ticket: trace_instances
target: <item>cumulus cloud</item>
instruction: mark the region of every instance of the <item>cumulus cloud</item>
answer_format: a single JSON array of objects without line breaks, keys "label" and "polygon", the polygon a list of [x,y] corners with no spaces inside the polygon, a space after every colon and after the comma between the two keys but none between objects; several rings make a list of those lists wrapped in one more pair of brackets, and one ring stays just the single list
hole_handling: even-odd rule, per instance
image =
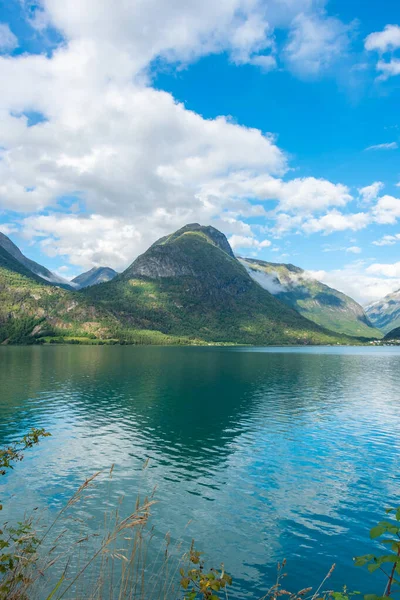
[{"label": "cumulus cloud", "polygon": [[381,72],[379,79],[384,80],[388,79],[390,77],[400,75],[400,59],[393,58],[387,62],[382,60],[378,61],[376,69]]},{"label": "cumulus cloud", "polygon": [[367,204],[377,199],[378,196],[384,187],[384,183],[379,181],[371,184],[371,185],[363,187],[358,190],[363,202]]},{"label": "cumulus cloud", "polygon": [[395,224],[400,216],[400,199],[394,197],[389,195],[385,195],[378,199],[378,200],[372,211],[374,219],[377,223],[382,224]]},{"label": "cumulus cloud", "polygon": [[376,301],[400,288],[400,276],[391,277],[386,277],[382,271],[377,272],[369,270],[364,261],[357,261],[346,265],[342,268],[329,271],[325,270],[311,271],[311,274],[320,281],[350,296],[363,305]]},{"label": "cumulus cloud", "polygon": [[18,39],[12,31],[11,31],[9,26],[5,23],[0,23],[0,52],[8,52],[14,50],[18,45]]},{"label": "cumulus cloud", "polygon": [[368,35],[365,40],[365,50],[378,52],[380,56],[386,53],[391,53],[387,59],[380,58],[377,63],[376,66],[377,71],[380,72],[378,79],[385,80],[392,76],[400,75],[400,59],[393,57],[393,52],[400,47],[400,26],[396,25],[387,25],[381,32],[374,32]]},{"label": "cumulus cloud", "polygon": [[346,252],[348,253],[359,254],[363,251],[362,250],[359,246],[353,246],[346,248]]},{"label": "cumulus cloud", "polygon": [[368,35],[365,40],[365,48],[369,51],[376,50],[380,52],[386,52],[392,49],[400,48],[400,27],[397,25],[386,25],[383,31],[378,32],[374,32]]},{"label": "cumulus cloud", "polygon": [[92,215],[87,217],[75,215],[45,215],[28,217],[23,222],[23,234],[28,238],[37,238],[44,253],[52,257],[57,256],[68,257],[69,261],[74,265],[86,268],[97,266],[109,265],[122,270],[127,267],[137,253],[145,250],[148,245],[141,232],[138,228],[122,219]]},{"label": "cumulus cloud", "polygon": [[214,182],[214,191],[221,195],[242,198],[252,195],[261,200],[271,200],[279,202],[279,211],[295,211],[303,213],[310,213],[322,211],[332,206],[344,206],[353,199],[348,187],[339,183],[335,184],[325,179],[310,177],[297,178],[287,181],[277,177],[272,177],[266,174],[248,176],[249,172],[240,172],[222,180]]},{"label": "cumulus cloud", "polygon": [[278,0],[224,0],[220,2],[205,0],[200,3],[195,0],[178,0],[168,3],[161,0],[141,0],[134,2],[116,3],[111,0],[67,0],[61,4],[58,0],[42,0],[41,23],[48,22],[60,30],[70,40],[85,39],[107,48],[119,46],[134,61],[136,70],[145,69],[156,57],[169,62],[187,63],[203,55],[225,51],[230,55],[232,61],[238,64],[251,63],[264,67],[268,60],[271,67],[272,59],[257,59],[274,52],[273,30],[276,26],[287,27],[298,11],[311,10],[318,1],[310,0],[293,0],[283,3]]},{"label": "cumulus cloud", "polygon": [[383,275],[390,278],[400,278],[400,262],[390,264],[386,263],[375,263],[369,266],[366,270],[367,274],[368,273],[379,275]]},{"label": "cumulus cloud", "polygon": [[332,210],[325,215],[319,218],[312,218],[303,224],[303,230],[307,233],[321,232],[327,234],[334,232],[348,230],[356,231],[365,228],[370,222],[370,216],[366,213],[343,214],[336,210]]},{"label": "cumulus cloud", "polygon": [[323,14],[314,13],[310,15],[301,13],[293,20],[289,41],[286,46],[285,53],[287,62],[292,70],[302,75],[316,75],[325,70],[329,69],[346,52],[349,45],[349,34],[350,28],[337,19]]},{"label": "cumulus cloud", "polygon": [[239,249],[243,249],[254,248],[258,250],[271,246],[271,242],[269,240],[265,240],[259,241],[252,237],[247,237],[239,235],[234,235],[229,238],[229,242],[233,250]]}]

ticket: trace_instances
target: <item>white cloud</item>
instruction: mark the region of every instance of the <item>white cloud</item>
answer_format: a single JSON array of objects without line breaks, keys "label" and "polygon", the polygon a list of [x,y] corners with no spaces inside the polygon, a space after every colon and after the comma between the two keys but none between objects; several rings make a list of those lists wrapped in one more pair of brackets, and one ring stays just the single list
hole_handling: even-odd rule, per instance
[{"label": "white cloud", "polygon": [[350,296],[363,305],[373,302],[400,288],[400,277],[385,277],[382,272],[374,273],[365,268],[365,263],[362,261],[357,261],[346,265],[342,269],[337,269],[330,271],[322,270],[310,272],[312,276],[326,284]]},{"label": "white cloud", "polygon": [[400,199],[394,197],[389,195],[383,195],[378,201],[374,207],[372,213],[375,221],[380,224],[395,224],[400,216]]},{"label": "white cloud", "polygon": [[117,269],[125,269],[137,253],[145,250],[148,245],[148,240],[144,240],[140,231],[133,225],[129,224],[123,219],[93,215],[86,217],[74,215],[65,215],[56,214],[52,215],[27,217],[23,222],[23,233],[28,238],[39,238],[42,251],[49,256],[67,256],[72,264],[85,268],[96,266],[110,265]]},{"label": "white cloud", "polygon": [[347,230],[349,229],[355,231],[365,228],[370,222],[370,216],[365,213],[343,214],[336,210],[333,210],[319,218],[312,218],[303,224],[303,230],[307,233],[321,232],[327,234],[334,232]]},{"label": "white cloud", "polygon": [[380,52],[386,52],[393,49],[400,48],[400,27],[397,25],[386,25],[383,31],[378,32],[374,32],[368,35],[365,40],[365,48],[369,51],[376,50]]},{"label": "white cloud", "polygon": [[362,250],[360,247],[356,246],[350,246],[352,247],[348,247],[346,250],[347,253],[359,254],[363,251]]},{"label": "white cloud", "polygon": [[317,2],[310,0],[293,0],[283,3],[276,0],[222,0],[218,2],[206,0],[200,3],[195,0],[176,0],[170,3],[159,0],[138,0],[134,2],[116,3],[112,0],[66,0],[61,3],[57,0],[43,0],[45,15],[41,14],[40,22],[48,21],[63,32],[69,40],[85,39],[107,47],[119,46],[134,62],[136,71],[145,68],[157,57],[170,62],[190,62],[203,55],[227,51],[233,62],[240,64],[248,62],[265,67],[265,61],[252,61],[257,56],[272,52],[274,44],[272,34],[275,26],[286,27],[299,11],[312,9]]},{"label": "white cloud", "polygon": [[393,245],[400,241],[400,234],[395,234],[397,235],[385,235],[379,240],[373,241],[372,244],[376,246],[384,246]]},{"label": "white cloud", "polygon": [[18,229],[14,224],[10,223],[0,223],[0,232],[4,234],[5,235],[9,236],[9,235],[18,231]]},{"label": "white cloud", "polygon": [[367,273],[379,275],[384,276],[391,278],[400,278],[400,262],[390,264],[384,263],[375,263],[369,266],[366,270]]},{"label": "white cloud", "polygon": [[349,44],[349,28],[337,19],[319,13],[309,14],[300,13],[293,21],[290,37],[285,50],[287,62],[292,70],[302,75],[316,75],[323,71],[328,69],[340,58],[345,54]]},{"label": "white cloud", "polygon": [[251,267],[251,263],[243,263],[247,271],[253,280],[257,282],[261,287],[269,292],[274,295],[278,294],[287,290],[286,286],[281,283],[278,276],[276,272],[268,273],[252,268]]},{"label": "white cloud", "polygon": [[348,187],[341,184],[335,184],[323,179],[317,179],[313,177],[298,178],[288,182],[278,182],[277,198],[280,200],[280,206],[282,210],[288,210],[299,209],[308,212],[323,210],[331,206],[344,206],[352,199]]},{"label": "white cloud", "polygon": [[388,143],[384,143],[380,144],[372,145],[364,149],[367,151],[374,150],[393,150],[398,148],[398,146],[397,142],[392,142]]},{"label": "white cloud", "polygon": [[14,50],[18,45],[18,39],[15,35],[10,29],[8,25],[4,23],[0,23],[0,52],[6,52]]},{"label": "white cloud", "polygon": [[258,250],[271,246],[271,242],[268,240],[259,241],[252,237],[247,237],[239,235],[234,235],[229,238],[229,242],[233,250],[240,249],[256,248]]},{"label": "white cloud", "polygon": [[[130,83],[123,84],[103,79],[102,73],[98,74],[99,80],[90,85],[90,55],[85,55],[86,48],[82,47],[80,62],[74,50],[60,50],[52,60],[42,57],[23,57],[17,60],[0,58],[0,72],[9,82],[7,93],[0,98],[0,105],[15,110],[34,108],[48,117],[48,121],[29,128],[25,117],[12,116],[5,109],[0,115],[2,123],[1,145],[5,146],[0,163],[0,203],[2,207],[17,210],[38,210],[53,204],[58,196],[79,190],[89,210],[102,214],[135,216],[162,208],[171,213],[182,210],[182,218],[199,213],[208,218],[219,211],[218,199],[214,195],[214,181],[220,180],[227,182],[236,173],[241,173],[245,181],[253,178],[253,171],[271,174],[284,172],[287,159],[271,137],[256,130],[233,124],[223,117],[207,120],[177,104],[170,94]],[[26,76],[27,92],[22,93]],[[65,87],[71,90],[66,99]],[[81,75],[75,63],[82,66]]]},{"label": "white cloud", "polygon": [[[400,48],[400,26],[396,25],[386,25],[383,31],[370,33],[365,40],[365,48],[369,51],[376,51],[381,55],[388,52],[393,53],[396,49]],[[392,56],[387,60],[379,59],[376,66],[377,71],[381,73],[378,78],[380,80],[385,80],[392,76],[400,75],[400,60]]]},{"label": "white cloud", "polygon": [[384,187],[383,182],[377,182],[371,183],[371,185],[363,187],[358,190],[363,202],[368,204],[377,198],[380,192]]},{"label": "white cloud", "polygon": [[269,71],[275,69],[277,66],[277,62],[275,57],[271,55],[258,55],[250,59],[251,64],[252,64],[259,67],[264,71]]},{"label": "white cloud", "polygon": [[388,62],[382,60],[378,61],[376,69],[381,72],[381,74],[378,79],[385,80],[392,76],[400,75],[400,59],[393,58]]},{"label": "white cloud", "polygon": [[264,175],[249,176],[247,172],[239,172],[226,179],[214,183],[214,192],[220,195],[242,198],[252,195],[261,200],[273,200],[279,202],[279,211],[295,211],[307,214],[324,210],[332,206],[344,206],[353,199],[346,185],[333,183],[325,179],[319,179],[312,177],[297,178],[287,181],[264,174]]}]

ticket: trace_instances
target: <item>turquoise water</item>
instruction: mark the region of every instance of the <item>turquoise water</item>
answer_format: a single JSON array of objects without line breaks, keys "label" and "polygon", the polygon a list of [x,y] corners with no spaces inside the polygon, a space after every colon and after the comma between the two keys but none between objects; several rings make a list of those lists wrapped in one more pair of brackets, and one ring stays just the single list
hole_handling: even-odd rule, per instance
[{"label": "turquoise water", "polygon": [[[0,482],[7,518],[17,518],[33,507],[56,513],[86,476],[115,463],[110,504],[120,495],[135,499],[138,489],[149,493],[156,484],[157,504],[153,509],[155,536],[161,540],[168,531],[173,541],[181,538],[186,545],[192,538],[214,566],[223,561],[236,580],[233,598],[259,597],[273,581],[276,561],[287,558],[289,575],[285,585],[299,588],[318,584],[334,562],[337,566],[329,587],[344,585],[365,592],[381,592],[380,580],[352,566],[352,556],[373,550],[367,531],[380,518],[386,505],[400,504],[400,391],[400,351],[396,348],[211,348],[81,347],[0,347],[0,444],[27,431],[32,426],[46,427],[53,435],[31,450],[13,472]],[[85,505],[85,514],[101,520],[96,493]],[[146,470],[141,469],[146,458],[151,459]]]}]

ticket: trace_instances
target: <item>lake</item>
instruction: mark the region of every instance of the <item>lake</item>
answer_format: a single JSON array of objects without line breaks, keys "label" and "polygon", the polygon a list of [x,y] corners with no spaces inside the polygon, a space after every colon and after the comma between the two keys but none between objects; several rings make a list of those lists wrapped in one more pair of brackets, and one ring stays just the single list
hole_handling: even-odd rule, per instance
[{"label": "lake", "polygon": [[[352,565],[352,556],[373,551],[376,544],[369,540],[369,528],[382,518],[385,507],[400,503],[400,348],[195,348],[62,346],[58,347],[0,347],[0,444],[25,433],[31,426],[46,427],[53,435],[26,453],[25,460],[0,482],[6,517],[17,519],[27,510],[37,507],[56,513],[86,477],[115,463],[110,504],[120,495],[135,499],[139,489],[147,494],[157,485],[152,521],[160,541],[168,531],[173,541],[181,539],[186,547],[193,537],[211,565],[218,566],[222,560],[235,579],[234,598],[260,597],[274,580],[277,561],[287,558],[289,574],[285,586],[302,587],[319,584],[333,563],[337,565],[329,587],[346,585],[362,592],[382,592],[379,579]],[[96,493],[86,506],[85,513],[101,520]],[[144,460],[150,459],[147,469],[143,470]]]}]

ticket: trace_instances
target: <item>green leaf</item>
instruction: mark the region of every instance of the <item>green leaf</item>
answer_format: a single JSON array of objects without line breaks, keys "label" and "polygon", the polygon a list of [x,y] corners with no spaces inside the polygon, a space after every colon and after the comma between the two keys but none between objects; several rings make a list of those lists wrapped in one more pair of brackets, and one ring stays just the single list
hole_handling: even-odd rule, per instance
[{"label": "green leaf", "polygon": [[62,584],[65,578],[64,574],[63,574],[58,582],[55,587],[47,598],[46,600],[51,600]]},{"label": "green leaf", "polygon": [[367,555],[356,557],[354,559],[355,566],[361,567],[363,566],[372,560],[375,559],[375,556],[371,554],[367,554]]},{"label": "green leaf", "polygon": [[382,523],[374,527],[370,530],[370,538],[373,539],[374,539],[380,536],[388,530],[386,528]]},{"label": "green leaf", "polygon": [[187,590],[189,586],[190,582],[189,578],[183,578],[181,581],[181,587],[185,590]]},{"label": "green leaf", "polygon": [[367,567],[370,573],[372,573],[376,571],[376,570],[380,568],[378,567],[381,566],[377,563],[372,563],[367,566]]}]

